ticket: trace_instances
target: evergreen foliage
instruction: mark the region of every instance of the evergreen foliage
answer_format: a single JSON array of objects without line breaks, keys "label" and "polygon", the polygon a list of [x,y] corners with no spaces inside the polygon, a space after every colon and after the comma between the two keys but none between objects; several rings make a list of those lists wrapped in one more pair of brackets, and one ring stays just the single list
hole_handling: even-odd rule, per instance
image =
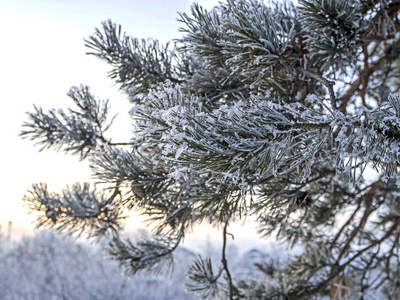
[{"label": "evergreen foliage", "polygon": [[[85,41],[92,54],[113,66],[110,76],[130,98],[134,132],[130,141],[115,143],[103,135],[111,123],[108,119],[108,103],[95,98],[86,87],[73,88],[69,94],[77,107],[68,111],[35,109],[24,126],[21,136],[33,139],[47,148],[63,149],[90,161],[94,176],[104,188],[104,196],[84,185],[74,185],[60,195],[49,193],[44,185],[36,185],[24,199],[32,211],[38,211],[38,226],[50,226],[65,232],[84,231],[99,238],[112,236],[108,251],[130,275],[142,270],[156,270],[172,262],[174,249],[196,223],[208,222],[223,229],[221,264],[217,273],[208,258],[200,258],[189,268],[190,288],[206,297],[238,299],[320,299],[330,295],[331,299],[372,299],[378,294],[389,299],[399,299],[400,211],[399,203],[400,169],[400,98],[399,85],[400,63],[400,0],[300,0],[297,6],[291,3],[233,0],[226,0],[209,11],[194,3],[191,13],[180,13],[183,37],[163,46],[157,40],[139,41],[126,35],[118,25],[108,21]],[[284,264],[259,267],[270,280],[261,282],[240,280],[231,276],[225,251],[229,224],[250,215],[257,219],[261,236],[275,236],[289,247],[297,246],[301,251]],[[140,210],[153,226],[154,236],[136,244],[120,237],[121,221],[130,209]]]}]

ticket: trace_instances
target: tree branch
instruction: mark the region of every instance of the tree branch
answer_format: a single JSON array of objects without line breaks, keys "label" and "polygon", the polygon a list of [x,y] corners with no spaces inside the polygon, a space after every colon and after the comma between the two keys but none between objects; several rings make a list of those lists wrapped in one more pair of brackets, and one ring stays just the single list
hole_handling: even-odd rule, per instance
[{"label": "tree branch", "polygon": [[333,248],[337,241],[340,237],[344,230],[351,222],[354,218],[357,213],[361,207],[361,201],[360,197],[357,202],[359,202],[358,203],[357,207],[349,218],[346,222],[341,228],[338,232],[335,237],[331,243],[330,249],[334,249]]},{"label": "tree branch", "polygon": [[372,200],[372,196],[370,196],[370,191],[366,196],[362,197],[366,199],[366,207],[363,215],[358,226],[352,231],[344,246],[343,246],[339,255],[338,254],[337,262],[340,262],[340,260],[345,253],[346,253],[349,248],[351,243],[358,233],[364,226],[367,220],[371,213]]},{"label": "tree branch", "polygon": [[[352,83],[343,96],[338,99],[341,102],[339,106],[339,111],[345,113],[348,103],[355,93],[360,90],[360,85],[365,83],[366,86],[368,80],[371,75],[382,68],[391,61],[395,58],[389,58],[385,55],[380,58],[374,62],[370,64],[366,64],[361,72],[359,77]],[[391,47],[398,48],[400,45],[400,39],[387,47]],[[384,53],[388,52],[388,48],[385,48]],[[361,89],[361,97],[363,91]]]},{"label": "tree branch", "polygon": [[375,241],[368,246],[367,246],[359,251],[352,257],[346,262],[341,265],[340,265],[339,269],[343,270],[345,267],[365,252],[377,245],[381,244],[383,241],[390,237],[393,232],[399,227],[400,223],[400,218],[398,218],[394,224],[392,226],[386,233],[383,237],[378,240]]},{"label": "tree branch", "polygon": [[362,102],[365,107],[367,107],[366,100],[365,101],[366,92],[368,84],[369,76],[370,76],[369,69],[369,62],[368,64],[369,55],[367,46],[364,45],[362,48],[363,49],[364,59],[364,70],[361,77],[362,88],[360,92],[361,98],[362,98]]},{"label": "tree branch", "polygon": [[229,288],[229,299],[232,300],[233,300],[233,287],[232,278],[229,270],[227,261],[226,256],[227,233],[227,230],[229,219],[227,219],[224,226],[223,233],[223,238],[222,257],[222,264],[227,276]]},{"label": "tree branch", "polygon": [[341,265],[337,265],[333,268],[331,273],[330,274],[327,278],[312,289],[307,291],[307,295],[311,295],[317,293],[325,288],[331,281],[334,278],[341,272],[344,270],[347,265],[348,265],[360,256],[365,252],[374,247],[381,244],[384,241],[391,236],[394,231],[399,227],[400,223],[400,219],[399,217],[396,221],[383,237],[378,240],[375,241],[369,245],[365,247],[359,251],[352,257],[347,261]]},{"label": "tree branch", "polygon": [[318,81],[324,85],[328,88],[329,95],[330,97],[330,102],[331,106],[334,110],[335,111],[337,110],[335,94],[334,93],[333,87],[335,84],[335,82],[334,81],[330,81],[318,74],[312,72],[301,67],[297,67],[297,71],[298,70],[305,75],[310,77]]}]

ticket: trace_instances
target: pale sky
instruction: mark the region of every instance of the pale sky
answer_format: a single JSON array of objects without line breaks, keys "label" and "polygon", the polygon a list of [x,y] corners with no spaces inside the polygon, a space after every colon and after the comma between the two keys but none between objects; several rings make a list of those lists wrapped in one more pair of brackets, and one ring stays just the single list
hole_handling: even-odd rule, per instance
[{"label": "pale sky", "polygon": [[[79,162],[79,158],[48,150],[38,153],[39,147],[34,147],[34,142],[20,139],[21,124],[27,119],[25,112],[33,110],[33,104],[49,109],[69,106],[71,102],[66,94],[71,86],[82,84],[89,85],[96,96],[109,99],[114,113],[118,112],[119,116],[114,124],[113,141],[129,141],[131,130],[128,115],[129,105],[124,96],[118,93],[118,89],[107,76],[108,66],[97,58],[87,55],[83,40],[93,33],[95,27],[99,27],[101,22],[110,18],[115,22],[121,24],[124,31],[135,37],[142,38],[154,37],[164,42],[180,36],[177,12],[189,12],[192,1],[188,0],[61,0],[0,0],[0,96],[3,104],[0,113],[0,127],[2,140],[0,150],[1,175],[0,186],[0,223],[4,228],[9,220],[13,221],[15,234],[32,229],[31,223],[35,216],[27,215],[27,210],[23,208],[21,199],[33,183],[46,182],[51,191],[59,191],[68,184],[89,181],[91,174],[87,162]],[[219,1],[216,0],[197,0],[198,3],[209,9]],[[210,234],[206,229],[195,235],[200,238]],[[244,232],[245,237],[256,238],[255,232]],[[134,221],[129,224],[130,229],[141,225]]]}]

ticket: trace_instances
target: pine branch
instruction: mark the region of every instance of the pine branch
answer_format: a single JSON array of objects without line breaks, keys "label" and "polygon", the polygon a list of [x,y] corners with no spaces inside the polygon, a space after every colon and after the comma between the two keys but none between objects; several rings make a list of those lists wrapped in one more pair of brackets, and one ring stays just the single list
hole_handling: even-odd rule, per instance
[{"label": "pine branch", "polygon": [[381,57],[376,61],[370,64],[369,64],[367,69],[363,69],[360,76],[354,81],[353,82],[347,90],[345,94],[339,98],[339,100],[340,104],[338,110],[344,113],[345,113],[349,101],[359,89],[359,88],[362,83],[363,78],[365,79],[364,80],[368,78],[375,72],[379,70],[385,65],[386,61],[385,57]]},{"label": "pine branch", "polygon": [[28,114],[29,118],[28,122],[23,123],[24,130],[19,134],[24,138],[29,138],[44,146],[40,150],[48,148],[54,148],[57,150],[64,149],[65,152],[69,152],[80,155],[81,159],[85,158],[92,152],[103,145],[108,143],[103,134],[111,125],[114,117],[109,123],[107,119],[109,108],[108,101],[96,100],[87,86],[71,87],[68,96],[74,101],[76,108],[68,110],[69,114],[60,109],[58,110],[52,109],[48,113],[44,113],[42,109],[35,106],[35,112]]},{"label": "pine branch", "polygon": [[369,75],[369,61],[368,63],[369,57],[368,48],[365,46],[363,46],[364,64],[364,70],[362,73],[363,76],[361,78],[362,89],[360,91],[360,95],[364,106],[367,107],[366,100],[366,93],[368,85]]},{"label": "pine branch", "polygon": [[86,46],[95,51],[88,53],[106,61],[114,67],[109,76],[117,81],[134,99],[141,94],[146,94],[151,87],[167,80],[176,83],[184,83],[178,73],[177,66],[180,60],[178,52],[174,49],[170,50],[168,44],[164,46],[159,44],[158,40],[139,41],[130,37],[123,33],[120,25],[118,26],[109,20],[102,23],[103,27],[103,33],[97,28],[95,32],[89,39],[85,40]]},{"label": "pine branch", "polygon": [[218,274],[214,275],[212,264],[210,259],[203,259],[200,255],[198,260],[193,263],[189,268],[188,273],[187,272],[188,277],[193,283],[186,285],[192,291],[200,293],[205,298],[210,298],[214,299],[219,293],[219,287],[220,283],[218,281],[224,269],[219,270]]},{"label": "pine branch", "polygon": [[362,201],[361,203],[362,198],[360,197],[357,202],[357,206],[356,208],[350,216],[337,233],[331,243],[330,249],[331,248],[332,250],[338,240],[342,235],[342,234],[344,231],[351,223],[355,217],[358,211],[360,210]]},{"label": "pine branch", "polygon": [[158,273],[165,269],[170,272],[173,262],[172,252],[179,246],[181,237],[177,236],[175,240],[168,239],[161,236],[145,237],[135,245],[128,239],[124,240],[117,236],[115,236],[106,249],[111,258],[118,261],[120,265],[124,268],[127,275],[131,276],[140,271],[149,271]]},{"label": "pine branch", "polygon": [[111,196],[107,197],[104,193],[99,193],[94,190],[90,190],[89,183],[82,184],[84,185],[76,184],[63,191],[62,195],[48,192],[47,185],[43,184],[39,184],[33,185],[33,190],[29,192],[30,196],[24,196],[23,200],[26,206],[32,211],[40,213],[36,221],[37,227],[50,228],[54,228],[58,231],[70,234],[76,233],[81,234],[85,232],[90,236],[99,237],[105,235],[108,231],[115,235],[122,229],[122,221],[126,218],[120,215],[123,213],[119,204],[121,202],[119,189],[115,188]]},{"label": "pine branch", "polygon": [[357,198],[356,202],[357,206],[346,222],[345,222],[335,236],[331,243],[330,249],[334,249],[333,248],[338,240],[342,235],[344,231],[351,223],[354,219],[357,213],[360,209],[362,204],[365,203],[366,207],[363,215],[358,226],[354,229],[350,236],[347,240],[345,245],[340,249],[342,249],[338,257],[337,261],[340,261],[340,257],[343,256],[349,247],[351,242],[356,236],[359,231],[363,229],[367,219],[372,212],[371,209],[372,204],[372,200],[374,196],[378,191],[378,189],[382,186],[382,182],[383,181],[379,180],[368,186],[369,190],[364,194]]},{"label": "pine branch", "polygon": [[109,142],[107,143],[111,146],[131,146],[134,145],[130,142],[116,142],[118,143],[113,142]]},{"label": "pine branch", "polygon": [[[397,0],[392,0],[385,3],[387,5],[382,5],[380,10],[376,14],[373,19],[369,22],[368,27],[369,31],[373,33],[375,37],[377,37],[380,39],[384,38],[385,39],[390,38],[394,31],[399,31],[399,23],[395,24],[392,20],[396,20],[398,13],[400,10],[400,2]],[[367,35],[368,37],[368,32]]]}]

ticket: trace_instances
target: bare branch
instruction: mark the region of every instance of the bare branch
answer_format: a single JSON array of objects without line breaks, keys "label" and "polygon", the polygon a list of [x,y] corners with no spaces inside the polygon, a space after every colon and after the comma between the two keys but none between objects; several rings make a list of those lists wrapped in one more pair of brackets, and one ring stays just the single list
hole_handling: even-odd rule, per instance
[{"label": "bare branch", "polygon": [[229,288],[229,299],[232,300],[233,298],[233,284],[231,275],[228,267],[228,263],[226,257],[226,253],[227,235],[228,235],[227,230],[229,219],[227,219],[224,226],[223,233],[223,238],[222,257],[222,261],[221,261],[224,269],[227,276]]}]

